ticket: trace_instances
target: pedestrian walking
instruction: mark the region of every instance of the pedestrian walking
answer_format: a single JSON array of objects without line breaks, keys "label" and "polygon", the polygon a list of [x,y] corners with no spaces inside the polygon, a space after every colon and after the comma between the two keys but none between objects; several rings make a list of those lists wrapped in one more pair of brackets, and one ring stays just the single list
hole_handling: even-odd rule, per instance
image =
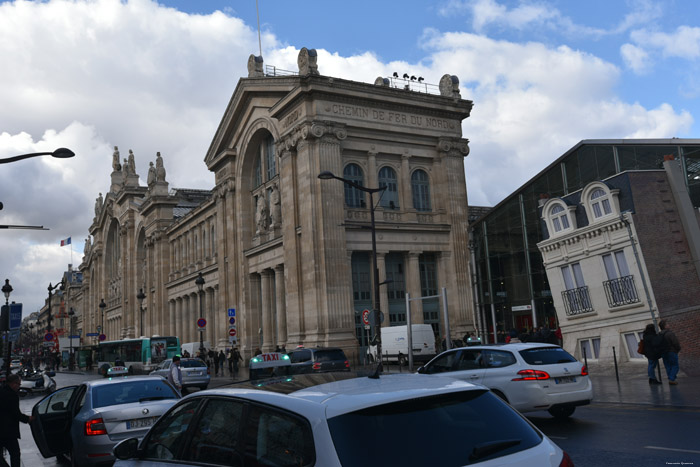
[{"label": "pedestrian walking", "polygon": [[168,375],[168,381],[182,394],[182,375],[180,365],[180,356],[175,355],[172,359],[172,363]]},{"label": "pedestrian walking", "polygon": [[648,370],[649,384],[653,385],[656,384],[662,384],[656,377],[656,370],[660,354],[655,344],[655,338],[657,335],[654,324],[648,324],[643,333],[642,342],[642,354],[648,359]]},{"label": "pedestrian walking", "polygon": [[231,355],[233,370],[234,377],[237,376],[239,368],[239,361],[243,361],[240,354],[236,347],[235,346],[232,351]]},{"label": "pedestrian walking", "polygon": [[224,364],[226,360],[226,357],[223,351],[224,350],[220,350],[218,355],[219,361],[219,371],[222,377],[224,376]]},{"label": "pedestrian walking", "polygon": [[[21,463],[20,458],[21,453],[18,440],[20,437],[19,422],[28,423],[34,420],[34,416],[28,416],[20,412],[18,391],[21,384],[21,378],[16,374],[10,374],[7,378],[4,386],[0,391],[0,427],[0,467],[20,467]],[[10,456],[10,464],[7,463],[3,454],[5,448]]]},{"label": "pedestrian walking", "polygon": [[215,352],[213,352],[213,358],[212,356],[214,367],[215,376],[218,376],[219,370],[219,354]]},{"label": "pedestrian walking", "polygon": [[670,327],[666,320],[661,320],[659,323],[659,327],[661,331],[659,334],[663,336],[661,350],[662,352],[661,357],[663,360],[670,386],[679,384],[676,379],[679,369],[679,361],[678,354],[681,350],[681,346],[677,337]]}]

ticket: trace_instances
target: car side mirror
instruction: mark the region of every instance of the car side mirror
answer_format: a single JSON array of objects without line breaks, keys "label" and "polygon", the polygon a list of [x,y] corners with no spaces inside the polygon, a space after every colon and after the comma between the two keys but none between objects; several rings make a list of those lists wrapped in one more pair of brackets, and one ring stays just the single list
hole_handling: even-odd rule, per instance
[{"label": "car side mirror", "polygon": [[136,457],[138,452],[138,446],[139,442],[138,438],[130,438],[120,442],[116,444],[113,450],[114,455],[117,459],[124,460],[131,459]]}]

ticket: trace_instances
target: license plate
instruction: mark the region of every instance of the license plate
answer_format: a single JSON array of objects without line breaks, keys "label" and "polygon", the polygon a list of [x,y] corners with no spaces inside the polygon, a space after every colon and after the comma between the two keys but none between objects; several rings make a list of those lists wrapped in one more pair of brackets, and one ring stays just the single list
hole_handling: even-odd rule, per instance
[{"label": "license plate", "polygon": [[127,421],[126,424],[127,429],[136,429],[140,428],[149,427],[154,423],[157,417],[151,417],[147,418],[137,419]]},{"label": "license plate", "polygon": [[200,371],[196,371],[194,372],[190,372],[190,375],[195,376],[201,376],[202,374],[202,372]]},{"label": "license plate", "polygon": [[558,384],[562,384],[576,382],[576,378],[573,376],[565,376],[567,377],[563,377],[555,378],[555,383]]}]

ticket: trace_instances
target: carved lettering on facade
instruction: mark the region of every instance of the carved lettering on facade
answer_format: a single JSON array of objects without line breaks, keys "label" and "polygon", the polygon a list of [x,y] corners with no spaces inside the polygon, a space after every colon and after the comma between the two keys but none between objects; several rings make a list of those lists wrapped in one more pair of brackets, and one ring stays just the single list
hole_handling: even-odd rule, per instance
[{"label": "carved lettering on facade", "polygon": [[283,128],[286,129],[288,128],[297,121],[298,121],[301,116],[301,109],[297,108],[288,115],[283,119],[282,124]]},{"label": "carved lettering on facade", "polygon": [[[392,124],[398,124],[420,128],[453,131],[457,129],[456,123],[450,120],[439,118],[417,115],[408,113],[374,109],[365,107],[344,104],[328,103],[322,108],[328,113],[339,116],[355,118]],[[285,120],[285,125],[287,119],[293,115],[289,115]]]}]

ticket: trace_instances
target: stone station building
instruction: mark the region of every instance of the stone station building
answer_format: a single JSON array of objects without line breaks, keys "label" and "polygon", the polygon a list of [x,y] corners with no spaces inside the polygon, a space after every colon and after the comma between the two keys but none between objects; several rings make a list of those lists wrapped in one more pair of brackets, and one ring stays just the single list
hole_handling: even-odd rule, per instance
[{"label": "stone station building", "polygon": [[[391,280],[380,288],[380,304],[385,316],[383,326],[406,324],[406,292],[412,297],[436,295],[445,287],[452,336],[460,336],[473,330],[473,312],[468,263],[468,213],[464,160],[469,151],[468,140],[462,138],[461,121],[469,116],[473,102],[460,98],[456,76],[444,75],[438,93],[418,92],[411,82],[395,87],[396,80],[379,77],[373,85],[319,75],[314,50],[302,49],[298,56],[299,73],[269,75],[263,72],[262,57],[249,57],[249,77],[240,79],[203,161],[216,176],[213,190],[170,189],[160,153],[149,170],[147,186],[140,186],[132,150],[122,162],[115,146],[111,184],[105,196],[98,197],[82,264],[83,286],[72,297],[83,335],[101,327],[109,340],[138,336],[177,335],[183,343],[197,341],[200,300],[206,324],[204,339],[219,348],[230,347],[228,309],[236,308],[237,344],[247,358],[258,348],[268,352],[278,346],[339,346],[354,356],[365,335],[358,312],[372,306],[372,273],[369,198],[362,192],[338,180],[322,180],[317,177],[324,170],[367,187],[388,187],[374,197],[379,281]],[[413,323],[431,323],[441,336],[445,328],[441,304],[434,300],[410,302]],[[194,281],[201,274],[205,282],[201,296]],[[136,297],[142,289],[145,295],[142,305]]]}]

